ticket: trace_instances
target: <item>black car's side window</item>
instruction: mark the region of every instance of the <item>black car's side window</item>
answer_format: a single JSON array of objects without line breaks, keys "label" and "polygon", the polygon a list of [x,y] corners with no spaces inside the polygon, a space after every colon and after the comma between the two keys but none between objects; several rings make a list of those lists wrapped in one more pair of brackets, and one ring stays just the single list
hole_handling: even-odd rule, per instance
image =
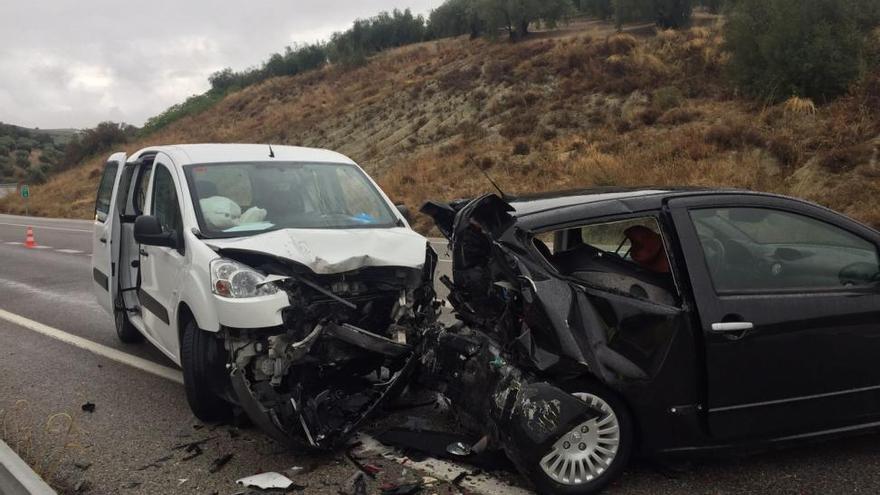
[{"label": "black car's side window", "polygon": [[163,164],[158,164],[154,171],[154,180],[151,201],[151,214],[158,219],[164,231],[169,232],[173,231],[180,234],[182,230],[182,218],[176,189],[174,181],[170,171]]},{"label": "black car's side window", "polygon": [[[562,274],[585,282],[594,287],[608,289],[635,297],[666,305],[676,305],[676,290],[662,232],[655,217],[642,217],[599,223],[566,230],[564,236],[559,236],[557,232],[546,233],[542,236],[535,237],[533,241],[537,249]],[[552,250],[548,244],[551,235],[563,242],[554,241]]]},{"label": "black car's side window", "polygon": [[799,214],[766,208],[738,208],[693,209],[690,214],[697,231],[714,287],[719,292],[799,290],[829,290],[873,285],[880,280],[880,261],[877,248],[873,243],[837,226]]}]

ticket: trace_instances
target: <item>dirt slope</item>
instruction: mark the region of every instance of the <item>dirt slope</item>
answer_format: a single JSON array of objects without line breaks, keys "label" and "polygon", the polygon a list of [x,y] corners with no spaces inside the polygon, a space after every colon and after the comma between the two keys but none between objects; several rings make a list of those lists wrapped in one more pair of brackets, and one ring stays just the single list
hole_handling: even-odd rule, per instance
[{"label": "dirt slope", "polygon": [[[204,113],[181,121],[129,147],[129,152],[151,144],[205,142],[264,142],[333,148],[352,157],[376,177],[392,197],[415,208],[428,198],[451,199],[485,192],[491,188],[476,168],[484,169],[509,193],[614,185],[721,185],[788,193],[812,199],[880,227],[880,166],[877,162],[880,143],[880,75],[875,74],[849,97],[817,109],[808,102],[796,100],[767,108],[737,97],[723,82],[724,55],[718,30],[711,26],[676,32],[611,35],[592,26],[590,32],[571,29],[557,33],[544,33],[520,44],[456,39],[415,45],[379,55],[363,68],[330,68],[300,76],[274,79],[231,95]],[[31,211],[54,216],[89,217],[102,158],[96,158],[35,188]],[[0,211],[21,211],[13,197],[0,202]],[[420,218],[418,226],[425,230],[427,222]]]}]

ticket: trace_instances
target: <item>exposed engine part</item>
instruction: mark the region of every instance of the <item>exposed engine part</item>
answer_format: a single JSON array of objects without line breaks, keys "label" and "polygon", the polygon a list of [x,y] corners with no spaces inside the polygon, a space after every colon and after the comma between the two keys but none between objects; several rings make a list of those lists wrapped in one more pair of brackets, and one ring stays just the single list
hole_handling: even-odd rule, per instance
[{"label": "exposed engine part", "polygon": [[233,390],[242,408],[254,422],[278,441],[296,446],[331,449],[343,442],[382,402],[402,391],[416,363],[413,351],[425,330],[432,327],[436,320],[438,305],[434,300],[433,277],[436,255],[429,249],[425,271],[400,268],[372,268],[327,277],[304,273],[295,266],[284,266],[275,259],[258,260],[252,257],[244,261],[270,274],[272,282],[287,293],[291,305],[282,312],[284,326],[253,330],[225,329],[225,344],[230,356],[230,372]]}]

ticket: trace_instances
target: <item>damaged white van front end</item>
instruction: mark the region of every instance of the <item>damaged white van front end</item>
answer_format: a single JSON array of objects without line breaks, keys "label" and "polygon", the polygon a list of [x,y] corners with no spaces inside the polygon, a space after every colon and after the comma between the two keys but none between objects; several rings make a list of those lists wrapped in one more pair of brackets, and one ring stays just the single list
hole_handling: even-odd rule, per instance
[{"label": "damaged white van front end", "polygon": [[[253,421],[279,441],[329,449],[346,439],[374,409],[403,386],[414,364],[412,346],[421,331],[433,322],[435,313],[432,275],[437,258],[423,237],[403,227],[377,231],[317,230],[311,231],[281,230],[254,237],[210,242],[222,257],[212,262],[212,277],[218,314],[228,316],[229,320],[221,320],[221,332],[227,353],[234,399]],[[275,305],[273,325],[257,328],[239,323],[248,309],[226,294],[244,290],[236,286],[237,279],[262,294],[253,300],[264,315],[267,303]]]}]

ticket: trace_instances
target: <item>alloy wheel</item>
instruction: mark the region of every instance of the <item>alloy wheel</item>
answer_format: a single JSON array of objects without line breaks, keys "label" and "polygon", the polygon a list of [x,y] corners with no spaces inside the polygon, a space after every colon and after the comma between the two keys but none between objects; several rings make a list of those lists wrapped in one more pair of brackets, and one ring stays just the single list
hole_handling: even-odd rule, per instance
[{"label": "alloy wheel", "polygon": [[558,483],[565,485],[579,485],[591,482],[601,476],[611,465],[617,454],[620,443],[620,426],[619,421],[610,405],[600,397],[587,393],[573,393],[575,397],[585,402],[593,409],[600,412],[599,416],[582,423],[560,437],[552,447],[550,452],[541,459],[540,465],[545,474]]}]

